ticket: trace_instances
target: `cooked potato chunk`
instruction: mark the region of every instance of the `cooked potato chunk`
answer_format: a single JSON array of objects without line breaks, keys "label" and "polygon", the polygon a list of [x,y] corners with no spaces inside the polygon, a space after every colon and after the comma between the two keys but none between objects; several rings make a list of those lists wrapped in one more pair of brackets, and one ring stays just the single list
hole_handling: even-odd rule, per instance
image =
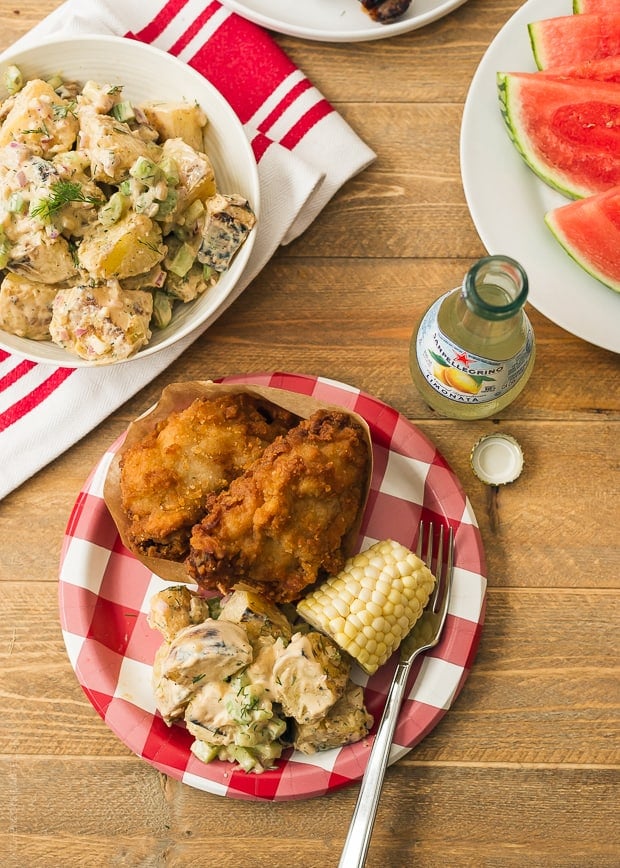
[{"label": "cooked potato chunk", "polygon": [[287,619],[274,603],[251,589],[242,588],[234,591],[221,607],[220,620],[227,620],[243,626],[251,642],[261,636],[282,637],[288,641],[291,636],[291,627]]},{"label": "cooked potato chunk", "polygon": [[168,248],[162,242],[162,234],[158,224],[145,215],[133,212],[129,212],[117,222],[107,227],[96,223],[83,240],[78,250],[78,259],[81,267],[96,279],[123,279],[148,272],[165,257]]},{"label": "cooked potato chunk", "polygon": [[52,340],[83,358],[94,363],[104,363],[127,358],[148,341],[151,335],[149,324],[152,313],[153,302],[151,293],[138,290],[124,292],[116,280],[100,286],[78,286],[59,290],[54,300],[50,332]]},{"label": "cooked potato chunk", "polygon": [[224,680],[252,661],[252,650],[246,633],[239,625],[212,619],[208,619],[200,624],[187,627],[179,632],[170,644],[168,654],[161,660],[161,674],[181,684],[195,684],[202,680],[206,682]]},{"label": "cooked potato chunk", "polygon": [[197,151],[204,151],[204,132],[207,122],[204,112],[197,104],[184,102],[168,103],[150,102],[140,106],[151,126],[159,133],[160,139],[163,142],[169,139],[181,139]]},{"label": "cooked potato chunk", "polygon": [[0,327],[11,334],[36,340],[42,340],[49,339],[49,325],[52,315],[52,303],[58,289],[57,285],[49,285],[28,280],[22,277],[11,273],[7,273],[0,287]]},{"label": "cooked potato chunk", "polygon": [[196,685],[180,684],[162,674],[162,664],[168,657],[170,650],[170,642],[164,642],[158,649],[155,655],[153,665],[152,684],[157,707],[166,723],[170,725],[177,719],[183,716],[186,707],[196,689]]},{"label": "cooked potato chunk", "polygon": [[341,655],[336,645],[327,637],[317,632],[312,632],[305,635],[300,633],[295,634],[291,641],[275,660],[273,668],[273,676],[276,687],[276,698],[281,703],[284,713],[300,723],[306,723],[321,719],[343,693],[348,680],[350,666]]},{"label": "cooked potato chunk", "polygon": [[177,633],[186,627],[201,623],[210,617],[209,605],[205,599],[192,592],[185,585],[178,585],[164,589],[153,596],[150,603],[150,610],[147,620],[151,627],[159,630],[167,641],[172,641]]},{"label": "cooked potato chunk", "polygon": [[317,751],[326,750],[359,741],[367,735],[373,723],[373,718],[367,711],[364,705],[363,689],[349,681],[344,694],[329,710],[323,719],[309,723],[293,723],[293,743],[295,748],[305,754],[313,754]]},{"label": "cooked potato chunk", "polygon": [[159,148],[151,143],[146,142],[140,137],[134,134],[128,125],[118,121],[113,116],[100,114],[91,106],[86,106],[80,110],[80,126],[79,145],[89,154],[92,176],[97,181],[111,184],[120,182],[126,177],[131,167],[139,157],[157,159],[159,155]]},{"label": "cooked potato chunk", "polygon": [[35,280],[42,283],[53,284],[69,280],[78,273],[66,239],[62,235],[54,239],[41,230],[32,229],[20,236],[18,241],[11,247],[8,265],[10,270],[26,278]]},{"label": "cooked potato chunk", "polygon": [[60,98],[48,83],[37,78],[28,82],[17,95],[7,116],[0,128],[0,147],[14,141],[26,143],[33,152],[47,156],[71,149],[75,142],[78,131],[78,120],[71,103]]},{"label": "cooked potato chunk", "polygon": [[178,170],[179,178],[179,184],[177,188],[178,200],[176,208],[168,218],[173,219],[184,211],[197,199],[205,200],[213,196],[216,190],[215,174],[209,158],[203,153],[199,152],[179,138],[173,138],[164,142],[162,149],[163,157],[174,161]]}]

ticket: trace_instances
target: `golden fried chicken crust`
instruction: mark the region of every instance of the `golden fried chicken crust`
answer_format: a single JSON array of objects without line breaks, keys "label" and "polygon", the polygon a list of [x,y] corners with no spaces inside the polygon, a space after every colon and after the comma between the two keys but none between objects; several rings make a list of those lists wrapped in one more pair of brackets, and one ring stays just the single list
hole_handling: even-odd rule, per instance
[{"label": "golden fried chicken crust", "polygon": [[203,517],[206,499],[211,493],[221,491],[252,462],[259,457],[267,446],[299,421],[298,417],[264,399],[245,393],[225,393],[214,397],[198,398],[185,409],[171,413],[165,420],[160,421],[150,433],[127,449],[120,462],[120,484],[123,509],[130,521],[128,539],[130,546],[143,555],[181,561],[187,555],[191,527]]},{"label": "golden fried chicken crust", "polygon": [[357,520],[366,494],[371,458],[365,432],[357,421],[344,412],[329,409],[317,411],[266,448],[262,455],[223,491],[207,498],[205,516],[193,529],[186,564],[190,577],[204,588],[216,588],[224,594],[237,582],[243,581],[277,602],[287,602],[299,598],[302,590],[322,577],[340,571],[349,553],[345,551],[345,539]]}]

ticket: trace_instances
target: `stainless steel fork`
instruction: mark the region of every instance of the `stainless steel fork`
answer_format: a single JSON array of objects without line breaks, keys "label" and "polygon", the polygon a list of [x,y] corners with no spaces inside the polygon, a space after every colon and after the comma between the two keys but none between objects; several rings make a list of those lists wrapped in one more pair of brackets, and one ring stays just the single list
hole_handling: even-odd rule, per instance
[{"label": "stainless steel fork", "polygon": [[[433,647],[439,642],[447,614],[453,572],[454,550],[453,531],[451,527],[444,541],[444,528],[442,524],[439,530],[434,572],[437,581],[432,595],[423,614],[401,645],[399,662],[396,669],[363,778],[338,868],[361,868],[365,863],[395,728],[412,664],[419,654]],[[425,522],[420,522],[416,552],[433,571],[434,527],[431,522],[426,532]],[[426,535],[426,547],[424,555],[424,539]]]}]

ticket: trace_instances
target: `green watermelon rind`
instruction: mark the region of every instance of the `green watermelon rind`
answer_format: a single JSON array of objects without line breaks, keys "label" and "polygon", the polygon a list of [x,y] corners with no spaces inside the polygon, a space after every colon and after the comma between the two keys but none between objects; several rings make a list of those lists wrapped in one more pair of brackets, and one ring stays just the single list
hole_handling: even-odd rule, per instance
[{"label": "green watermelon rind", "polygon": [[511,91],[510,82],[512,78],[511,73],[497,72],[497,82],[501,113],[508,131],[509,136],[514,146],[530,169],[545,183],[549,186],[570,198],[577,199],[590,195],[591,191],[570,186],[564,174],[561,180],[558,173],[552,174],[552,167],[545,163],[537,157],[533,148],[527,148],[523,140],[525,136],[519,136],[515,113],[511,108]]},{"label": "green watermelon rind", "polygon": [[[601,0],[602,3],[594,2],[594,6],[586,0],[573,0],[573,14],[608,14],[611,8],[611,4],[605,0]],[[614,13],[616,10],[615,4],[613,11]]]},{"label": "green watermelon rind", "polygon": [[539,70],[543,70],[545,65],[544,60],[541,55],[538,47],[543,44],[543,40],[540,40],[537,35],[537,31],[539,28],[540,22],[527,23],[528,34],[532,53],[535,64]]},{"label": "green watermelon rind", "polygon": [[556,215],[560,208],[557,208],[545,213],[544,220],[547,226],[555,238],[571,259],[593,278],[614,291],[620,293],[620,281],[607,275],[586,259],[584,255],[577,251],[571,244],[565,235],[560,229],[556,221]]}]

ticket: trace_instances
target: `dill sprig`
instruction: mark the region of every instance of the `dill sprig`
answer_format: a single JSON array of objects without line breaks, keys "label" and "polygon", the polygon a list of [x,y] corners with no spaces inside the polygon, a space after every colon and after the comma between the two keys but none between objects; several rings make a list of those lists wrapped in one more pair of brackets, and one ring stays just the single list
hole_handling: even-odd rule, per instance
[{"label": "dill sprig", "polygon": [[160,253],[160,248],[154,244],[148,241],[139,238],[138,243],[142,244],[148,248],[149,249],[156,253]]},{"label": "dill sprig", "polygon": [[101,205],[101,200],[96,197],[84,195],[80,183],[60,180],[54,183],[50,186],[51,196],[42,199],[30,209],[30,216],[39,218],[43,220],[49,220],[66,205],[72,202],[84,202],[96,206]]},{"label": "dill sprig", "polygon": [[77,102],[73,100],[65,104],[54,104],[52,107],[54,119],[58,120],[66,118],[70,114],[77,118]]}]

